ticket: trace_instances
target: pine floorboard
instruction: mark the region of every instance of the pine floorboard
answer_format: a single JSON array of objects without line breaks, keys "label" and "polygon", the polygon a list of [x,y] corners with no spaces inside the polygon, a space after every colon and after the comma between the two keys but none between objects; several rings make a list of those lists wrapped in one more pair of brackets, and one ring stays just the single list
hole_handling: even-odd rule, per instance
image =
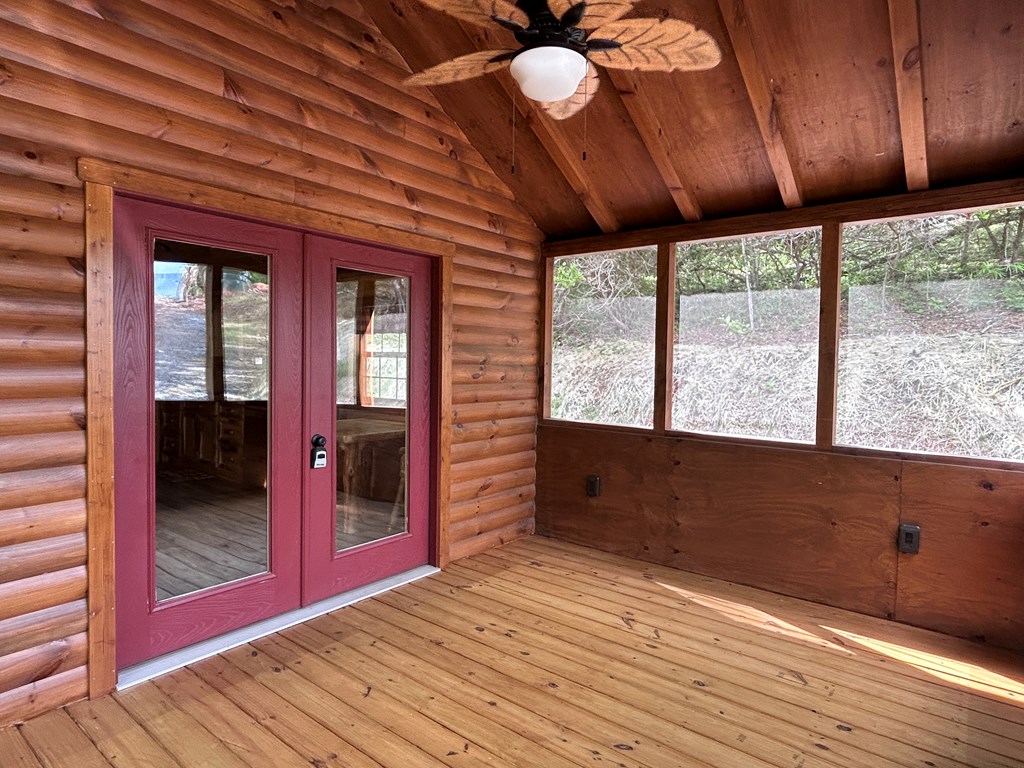
[{"label": "pine floorboard", "polygon": [[534,536],[452,565],[444,572],[239,647],[103,699],[78,703],[0,733],[0,766],[69,767],[265,768],[292,767],[483,768],[487,766],[562,768],[1019,768],[1024,765],[1024,657],[999,649]]}]

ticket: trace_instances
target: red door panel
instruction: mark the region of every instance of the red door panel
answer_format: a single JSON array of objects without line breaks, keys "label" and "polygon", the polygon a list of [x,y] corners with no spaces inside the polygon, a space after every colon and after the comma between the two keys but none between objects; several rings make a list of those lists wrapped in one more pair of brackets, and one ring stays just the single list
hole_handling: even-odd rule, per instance
[{"label": "red door panel", "polygon": [[[280,613],[298,605],[300,586],[302,470],[305,453],[297,427],[302,421],[302,245],[300,233],[118,195],[115,201],[115,371],[115,477],[118,644],[118,667],[124,667]],[[270,319],[269,401],[263,408],[269,427],[266,472],[269,539],[266,572],[189,592],[187,558],[177,561],[180,572],[173,577],[182,585],[182,595],[158,601],[157,571],[155,495],[156,471],[154,369],[154,248],[158,241],[187,250],[191,245],[259,255],[269,265]],[[220,544],[199,527],[196,534],[212,567],[227,567],[217,548],[230,549],[230,542]],[[213,398],[209,402],[180,404],[184,408],[242,412],[261,408],[259,403],[240,405]],[[195,451],[224,451],[225,435],[198,435],[192,438],[207,443]],[[187,491],[211,473],[184,474],[180,487]],[[220,578],[229,579],[231,571],[223,571]],[[248,536],[258,542],[255,530]]]},{"label": "red door panel", "polygon": [[[327,437],[328,466],[318,469],[307,466],[303,579],[303,602],[310,603],[429,562],[430,476],[433,455],[430,426],[431,371],[430,366],[431,326],[430,313],[432,261],[425,257],[319,236],[306,236],[307,272],[307,436],[318,434]],[[395,437],[402,424],[388,425],[402,408],[380,408],[378,402],[347,405],[339,390],[338,346],[345,318],[339,318],[339,281],[368,286],[377,285],[376,301],[363,303],[376,308],[382,327],[377,339],[401,340],[401,359],[384,357],[395,366],[405,366],[404,437]],[[402,307],[402,327],[387,326],[381,287],[400,287]],[[347,524],[358,536],[367,518],[377,512],[379,525],[361,538],[345,540]],[[388,508],[398,511],[403,494],[405,506],[400,526],[387,527]],[[345,499],[359,495],[366,510],[346,508]],[[373,357],[355,362],[366,381]],[[377,488],[376,474],[391,473],[391,486]],[[394,468],[395,440],[405,443],[397,451],[405,471]],[[358,493],[346,494],[345,484],[363,487]],[[375,321],[365,316],[356,319],[363,327]]]}]

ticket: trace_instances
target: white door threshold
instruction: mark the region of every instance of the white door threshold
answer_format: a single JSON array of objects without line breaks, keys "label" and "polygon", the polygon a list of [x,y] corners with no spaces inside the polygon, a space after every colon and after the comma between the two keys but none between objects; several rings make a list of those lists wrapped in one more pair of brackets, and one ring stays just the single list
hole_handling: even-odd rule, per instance
[{"label": "white door threshold", "polygon": [[298,609],[256,623],[118,671],[117,690],[122,690],[258,638],[274,633],[332,611],[439,572],[437,567],[425,565]]}]

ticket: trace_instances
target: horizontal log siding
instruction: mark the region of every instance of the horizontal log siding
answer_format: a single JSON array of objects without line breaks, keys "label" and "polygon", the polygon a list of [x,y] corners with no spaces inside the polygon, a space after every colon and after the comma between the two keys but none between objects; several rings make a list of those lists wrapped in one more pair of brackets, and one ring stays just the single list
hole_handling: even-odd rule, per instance
[{"label": "horizontal log siding", "polygon": [[84,322],[83,191],[74,173],[74,157],[26,140],[0,138],[0,722],[25,717],[83,695],[86,657],[85,548]]},{"label": "horizontal log siding", "polygon": [[405,91],[401,58],[354,4],[328,10],[306,1],[183,0],[40,0],[0,8],[0,247],[0,670],[0,723],[20,720],[86,695],[85,533],[84,197],[75,162],[84,155],[178,178],[176,197],[188,183],[205,183],[258,201],[316,213],[304,219],[394,245],[417,246],[452,259],[450,368],[443,370],[452,399],[440,405],[451,415],[451,484],[440,496],[451,500],[442,561],[457,559],[532,531],[538,340],[538,265],[540,233],[459,129],[426,93]]}]

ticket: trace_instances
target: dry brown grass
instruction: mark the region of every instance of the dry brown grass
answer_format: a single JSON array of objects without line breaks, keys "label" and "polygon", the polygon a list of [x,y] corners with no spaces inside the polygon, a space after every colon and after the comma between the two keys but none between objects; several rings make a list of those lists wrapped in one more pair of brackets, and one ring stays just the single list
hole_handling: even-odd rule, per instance
[{"label": "dry brown grass", "polygon": [[[960,334],[859,337],[845,341],[841,347],[838,440],[840,444],[921,452],[1024,460],[1024,338],[1015,335],[998,337]],[[734,345],[689,345],[676,348],[674,411],[676,429],[801,441],[813,441],[818,358],[814,346],[798,343],[759,344],[748,336]],[[578,347],[558,346],[552,372],[553,413],[557,418],[648,426],[651,422],[653,391],[653,345],[617,340]]]}]

